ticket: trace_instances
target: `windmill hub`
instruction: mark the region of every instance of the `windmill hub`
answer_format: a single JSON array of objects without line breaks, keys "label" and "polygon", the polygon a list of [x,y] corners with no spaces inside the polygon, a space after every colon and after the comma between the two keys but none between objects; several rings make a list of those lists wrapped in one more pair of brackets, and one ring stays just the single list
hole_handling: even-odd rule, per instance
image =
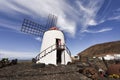
[{"label": "windmill hub", "polygon": [[51,27],[50,30],[60,30],[56,27]]}]

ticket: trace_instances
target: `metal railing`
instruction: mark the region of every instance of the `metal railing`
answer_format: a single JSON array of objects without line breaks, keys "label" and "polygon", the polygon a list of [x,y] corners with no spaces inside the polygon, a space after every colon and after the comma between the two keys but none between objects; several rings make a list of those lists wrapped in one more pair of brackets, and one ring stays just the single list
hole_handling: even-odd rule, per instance
[{"label": "metal railing", "polygon": [[[61,50],[66,50],[67,52],[71,56],[71,53],[70,50],[68,48],[65,44],[64,45],[60,45],[59,46],[55,44],[45,49],[45,50],[43,50],[41,53],[38,54],[35,58],[37,61],[41,59],[50,53],[56,50],[59,49],[59,50],[61,49]],[[42,53],[43,55],[41,55]],[[41,55],[41,56],[40,55]]]}]

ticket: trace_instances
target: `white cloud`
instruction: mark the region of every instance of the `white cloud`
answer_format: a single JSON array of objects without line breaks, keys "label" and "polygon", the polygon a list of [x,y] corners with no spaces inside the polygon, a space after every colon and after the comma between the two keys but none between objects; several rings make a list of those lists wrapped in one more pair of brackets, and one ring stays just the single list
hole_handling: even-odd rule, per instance
[{"label": "white cloud", "polygon": [[15,24],[10,21],[6,21],[0,20],[1,24],[0,22],[0,26],[5,27],[19,31],[20,30],[20,26]]},{"label": "white cloud", "polygon": [[40,42],[41,42],[42,38],[41,40],[41,37],[36,37],[35,40],[36,40]]},{"label": "white cloud", "polygon": [[[72,37],[73,36],[75,35],[76,27],[76,23],[70,20],[65,19],[67,20],[63,19],[65,18],[59,17],[58,24],[60,27],[61,25],[60,29],[66,31],[66,32],[70,32]],[[67,22],[68,24],[66,24]],[[71,24],[69,24],[69,23],[70,23]],[[66,27],[65,28],[65,26],[66,26]],[[74,27],[73,28],[73,26],[74,26]]]},{"label": "white cloud", "polygon": [[88,24],[89,25],[93,26],[91,25],[97,25],[98,23],[97,24],[95,20],[90,20]]},{"label": "white cloud", "polygon": [[102,32],[111,31],[113,29],[111,28],[106,28],[102,29],[96,32]]},{"label": "white cloud", "polygon": [[100,33],[110,31],[113,29],[111,28],[103,28],[103,29],[96,31],[88,30],[84,30],[84,32],[91,33]]},{"label": "white cloud", "polygon": [[[49,13],[56,14],[54,15],[58,16],[58,24],[59,28],[69,33],[73,36],[75,35],[78,22],[80,25],[81,23],[82,28],[81,26],[81,32],[83,29],[83,31],[87,29],[89,25],[97,25],[97,23],[95,19],[97,14],[97,13],[101,7],[104,2],[104,0],[78,0],[68,3],[67,0],[42,0],[44,1],[38,0],[30,0],[32,1],[26,0],[1,0],[0,3],[0,10],[5,12],[7,13],[8,11],[8,13],[17,15],[19,13],[25,14],[31,16],[35,18],[39,18],[37,17],[44,18],[42,17],[46,18],[47,17]],[[75,6],[71,5],[74,3]],[[18,12],[17,14],[15,13]]]},{"label": "white cloud", "polygon": [[110,20],[115,20],[120,21],[120,8],[117,9],[113,11],[113,15],[109,18],[107,19]]},{"label": "white cloud", "polygon": [[45,18],[47,17],[49,13],[51,13],[58,16],[58,26],[65,31],[71,33],[73,35],[75,34],[75,30],[76,26],[75,20],[70,19],[66,18],[67,14],[71,14],[73,15],[75,10],[68,4],[67,5],[66,1],[62,0],[46,0],[42,1],[38,0],[30,0],[32,1],[24,0],[13,0],[11,1],[3,0],[1,1],[0,2],[0,7],[1,5],[0,10],[1,10],[5,12],[8,12],[14,14],[16,13],[16,11],[21,13],[36,17],[45,17]]},{"label": "white cloud", "polygon": [[[120,21],[120,15],[116,15],[105,19],[103,19],[95,24],[96,25],[98,25],[107,21],[115,20]],[[93,25],[94,25],[94,24],[93,23]]]},{"label": "white cloud", "polygon": [[120,15],[116,16],[114,16],[107,19],[109,20],[120,20]]},{"label": "white cloud", "polygon": [[97,14],[97,13],[101,7],[104,2],[104,0],[89,0],[89,1],[85,3],[80,1],[77,1],[78,7],[79,5],[79,11],[81,18],[80,16],[81,20],[80,18],[80,22],[82,25],[81,33],[82,32],[84,32],[84,30],[87,30],[88,26],[93,25],[97,25],[98,24],[95,19]]},{"label": "white cloud", "polygon": [[112,16],[105,18],[107,19],[103,19],[96,23],[99,24],[106,22],[104,21],[108,21],[115,20],[120,21],[120,8],[119,8],[115,10],[114,10],[112,14],[114,15],[110,15]]},{"label": "white cloud", "polygon": [[0,58],[7,58],[14,59],[14,58],[21,59],[29,59],[34,58],[37,54],[36,53],[28,52],[16,52],[12,51],[0,50]]}]

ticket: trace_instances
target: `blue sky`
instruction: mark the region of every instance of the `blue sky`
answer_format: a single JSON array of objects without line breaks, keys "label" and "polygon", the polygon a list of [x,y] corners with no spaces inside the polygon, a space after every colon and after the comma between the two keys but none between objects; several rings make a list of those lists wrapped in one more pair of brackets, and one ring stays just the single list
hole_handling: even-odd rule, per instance
[{"label": "blue sky", "polygon": [[95,44],[97,44],[111,41],[115,41],[120,40],[120,0],[0,0],[0,58],[5,57],[13,58],[26,59],[34,57],[39,53],[41,45],[42,39],[41,37],[35,36],[28,34],[26,34],[20,31],[23,20],[25,18],[29,19],[40,24],[45,25],[47,21],[47,17],[50,13],[55,15],[59,17],[58,18],[57,27],[64,32],[66,39],[66,43],[72,54],[73,55],[74,55]]}]

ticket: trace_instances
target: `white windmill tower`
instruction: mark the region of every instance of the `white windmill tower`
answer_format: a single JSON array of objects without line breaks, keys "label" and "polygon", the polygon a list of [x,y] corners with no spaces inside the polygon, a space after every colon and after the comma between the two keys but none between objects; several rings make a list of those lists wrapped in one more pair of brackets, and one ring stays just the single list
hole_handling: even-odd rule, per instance
[{"label": "white windmill tower", "polygon": [[21,31],[36,35],[41,36],[39,35],[43,35],[42,43],[40,52],[36,57],[36,61],[37,59],[36,63],[55,64],[53,65],[64,64],[66,65],[67,63],[72,61],[71,58],[71,54],[69,50],[66,46],[66,45],[63,32],[56,27],[57,17],[53,15],[49,15],[48,20],[48,22],[46,26],[45,27],[29,20],[25,19],[24,20]]}]

